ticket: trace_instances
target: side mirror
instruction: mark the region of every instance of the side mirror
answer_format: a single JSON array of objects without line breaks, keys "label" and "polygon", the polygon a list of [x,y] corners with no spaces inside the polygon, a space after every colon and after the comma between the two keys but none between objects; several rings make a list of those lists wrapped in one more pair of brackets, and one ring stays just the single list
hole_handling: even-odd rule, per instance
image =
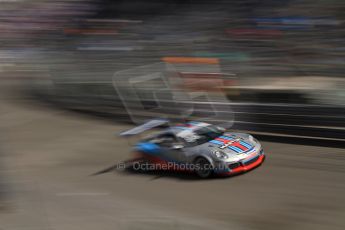
[{"label": "side mirror", "polygon": [[177,150],[183,149],[185,147],[181,144],[176,144],[172,146],[172,149]]}]

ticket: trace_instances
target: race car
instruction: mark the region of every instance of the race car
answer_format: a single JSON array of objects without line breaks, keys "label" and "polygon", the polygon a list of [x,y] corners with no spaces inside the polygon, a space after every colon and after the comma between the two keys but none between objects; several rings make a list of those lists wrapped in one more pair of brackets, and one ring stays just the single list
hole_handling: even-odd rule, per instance
[{"label": "race car", "polygon": [[[137,159],[139,159],[152,169],[175,170],[189,170],[195,172],[200,178],[207,178],[213,175],[232,175],[248,171],[258,166],[264,161],[265,155],[261,145],[254,137],[248,134],[244,133],[231,132],[220,126],[210,124],[205,122],[189,121],[189,122],[172,125],[145,138],[140,141],[135,145],[134,150],[137,154]],[[168,123],[168,120],[153,120],[135,128],[122,133],[121,136],[128,136],[135,135],[158,126]]]}]

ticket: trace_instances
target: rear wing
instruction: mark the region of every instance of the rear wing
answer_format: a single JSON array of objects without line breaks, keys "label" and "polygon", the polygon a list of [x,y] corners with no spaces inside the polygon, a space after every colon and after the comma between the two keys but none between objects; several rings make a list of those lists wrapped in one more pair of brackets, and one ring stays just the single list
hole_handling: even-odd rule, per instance
[{"label": "rear wing", "polygon": [[169,120],[165,119],[154,119],[136,127],[120,133],[120,136],[126,137],[131,136],[133,136],[144,132],[153,128],[161,126],[166,124],[169,123]]}]

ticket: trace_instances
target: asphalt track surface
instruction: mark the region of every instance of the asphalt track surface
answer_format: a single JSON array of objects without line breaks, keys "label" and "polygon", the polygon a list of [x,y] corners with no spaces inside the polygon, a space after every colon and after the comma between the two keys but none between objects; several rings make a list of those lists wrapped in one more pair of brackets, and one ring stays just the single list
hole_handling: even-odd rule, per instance
[{"label": "asphalt track surface", "polygon": [[9,87],[2,85],[1,92],[0,129],[1,163],[1,176],[7,192],[6,207],[0,211],[0,230],[39,230],[62,229],[66,230],[163,229],[299,229],[345,229],[345,149],[265,142],[262,143],[267,153],[267,158],[263,165],[245,174],[228,178],[199,180],[190,175],[169,173],[153,173],[111,172],[93,176],[91,174],[128,158],[130,150],[129,144],[114,134],[127,129],[131,125],[119,124],[45,106],[20,95]]}]

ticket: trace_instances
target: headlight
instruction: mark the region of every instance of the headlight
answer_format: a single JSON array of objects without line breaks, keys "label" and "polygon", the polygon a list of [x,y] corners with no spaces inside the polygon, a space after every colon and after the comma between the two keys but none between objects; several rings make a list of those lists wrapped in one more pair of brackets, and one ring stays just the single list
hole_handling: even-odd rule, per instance
[{"label": "headlight", "polygon": [[220,151],[216,150],[214,150],[213,153],[217,158],[222,159],[227,159],[228,157],[226,154]]}]

